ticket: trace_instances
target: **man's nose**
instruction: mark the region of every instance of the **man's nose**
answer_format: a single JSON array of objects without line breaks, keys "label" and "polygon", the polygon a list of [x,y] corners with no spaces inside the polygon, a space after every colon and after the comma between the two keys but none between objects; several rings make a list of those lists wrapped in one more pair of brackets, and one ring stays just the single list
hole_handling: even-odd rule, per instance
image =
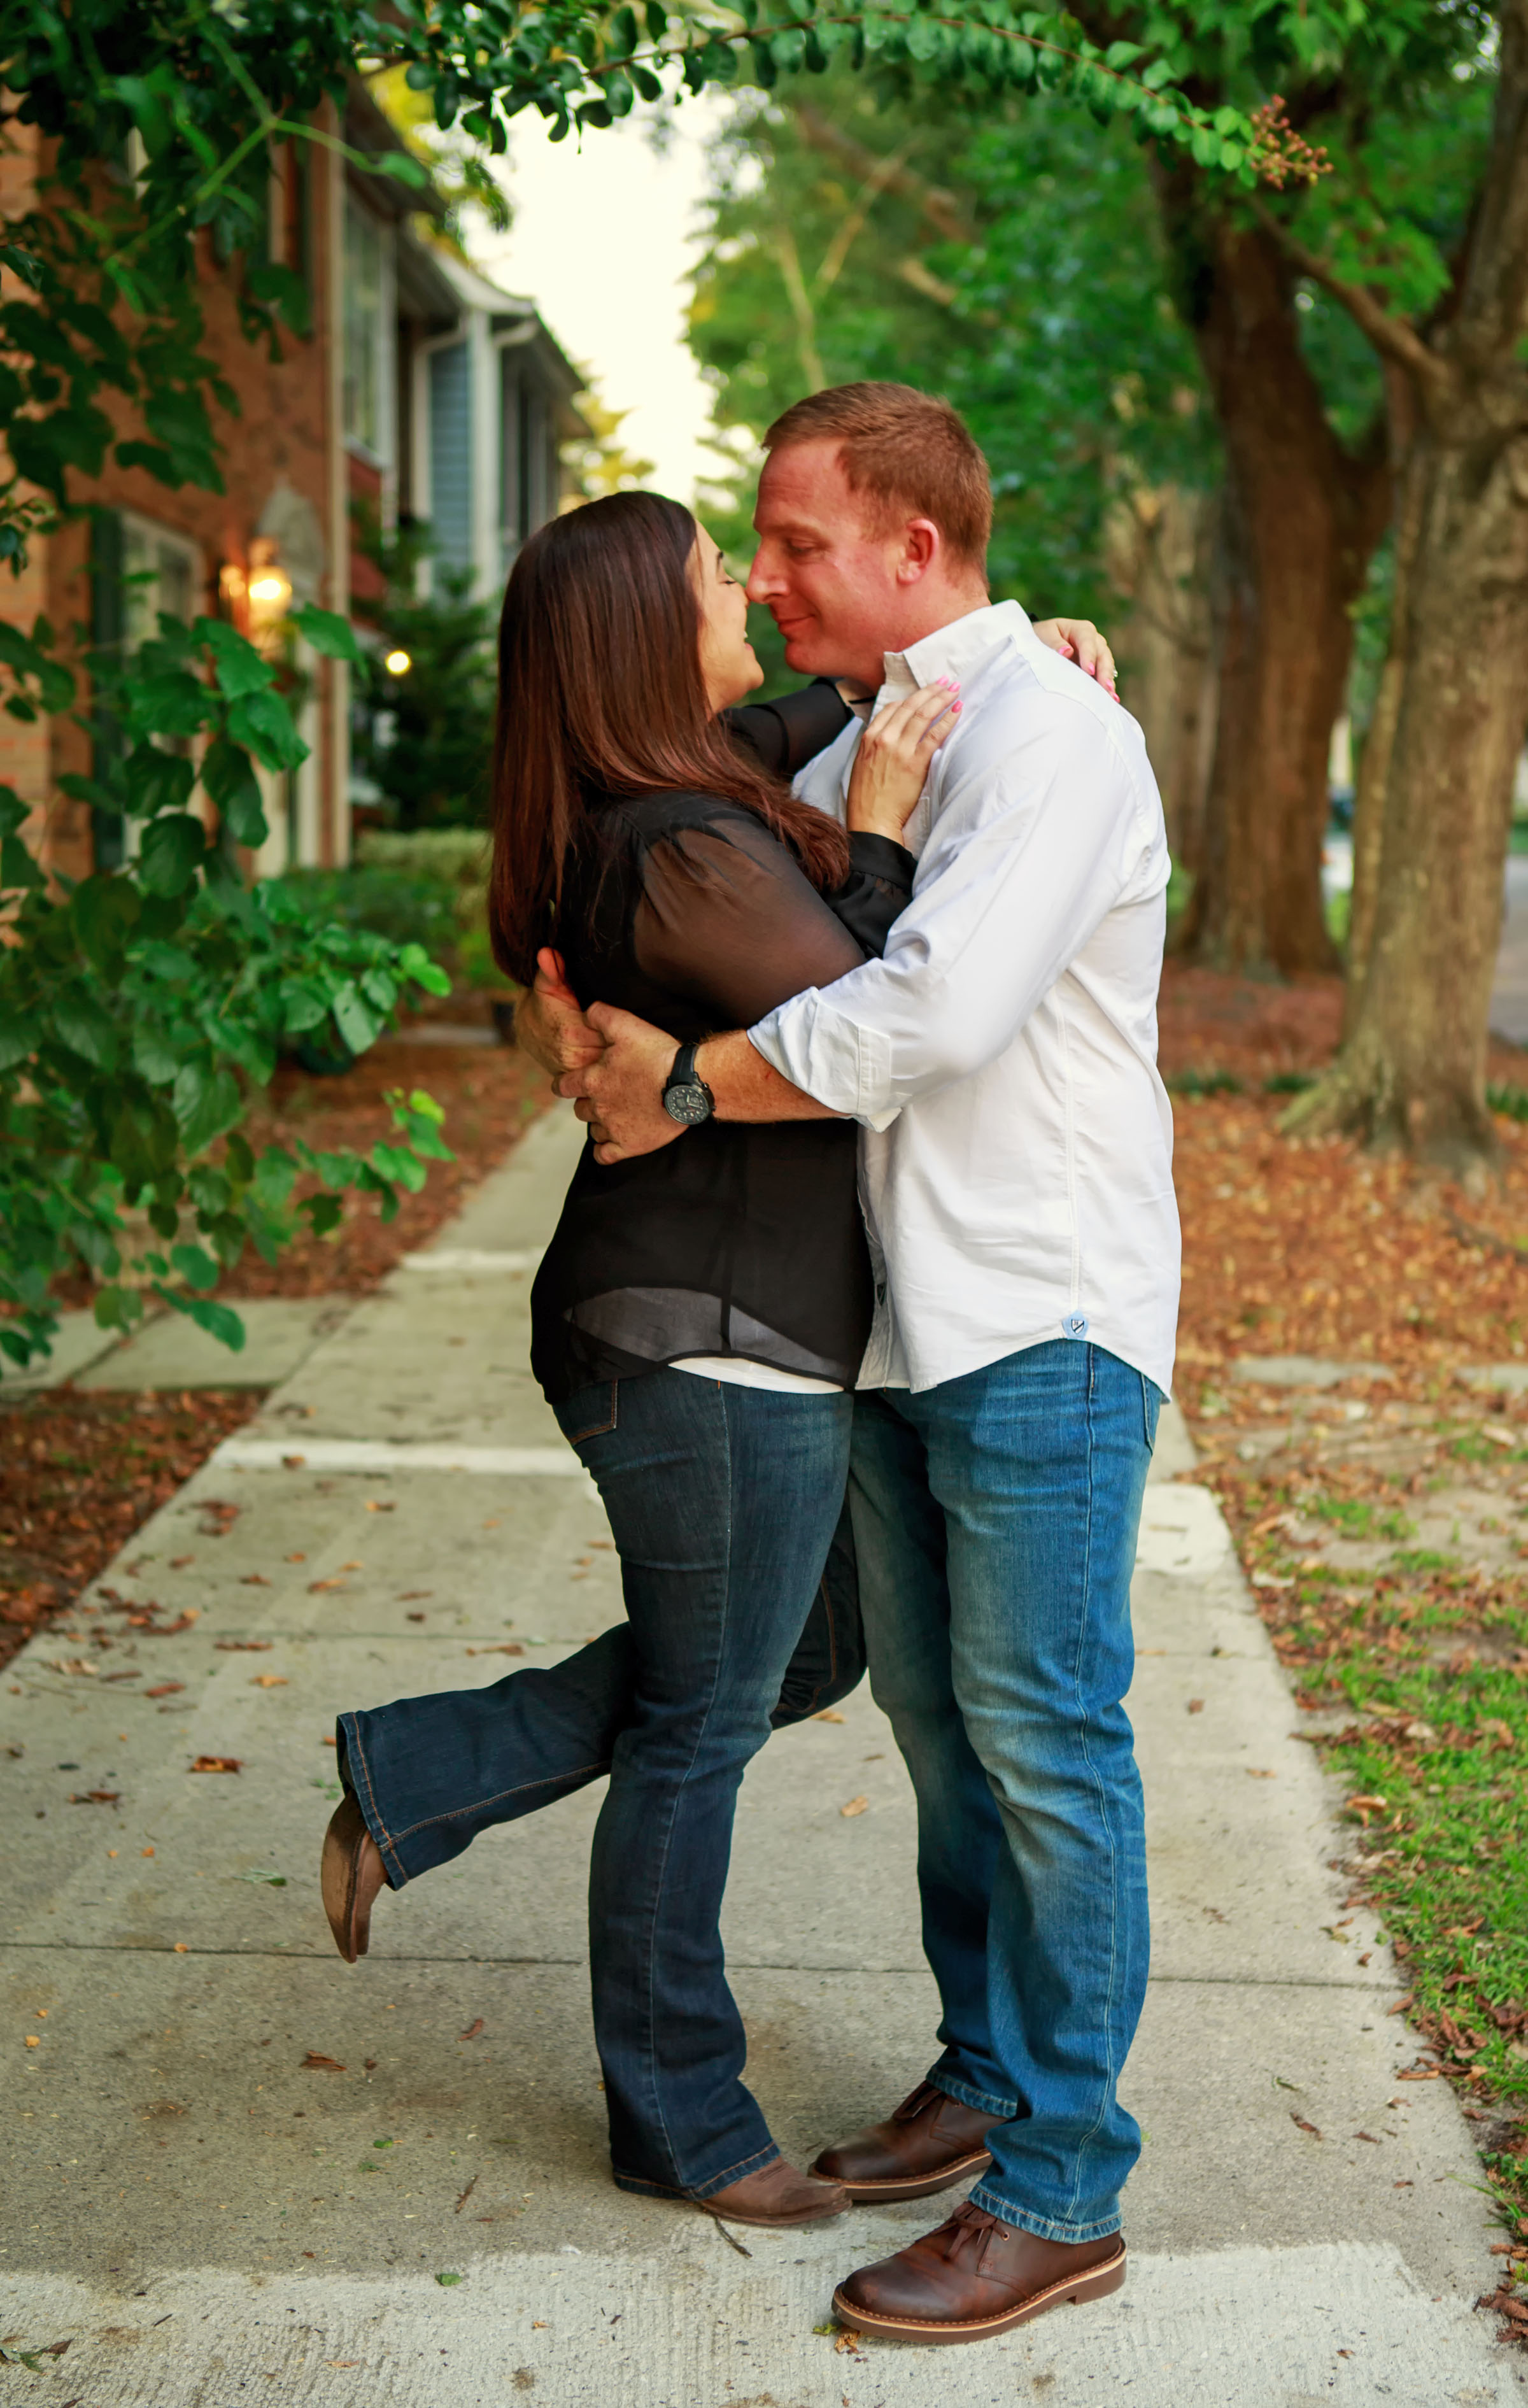
[{"label": "man's nose", "polygon": [[778,575],[772,571],[766,559],[764,547],[761,545],[754,556],[750,569],[746,586],[747,598],[752,603],[765,603],[771,594],[778,590],[780,581]]}]

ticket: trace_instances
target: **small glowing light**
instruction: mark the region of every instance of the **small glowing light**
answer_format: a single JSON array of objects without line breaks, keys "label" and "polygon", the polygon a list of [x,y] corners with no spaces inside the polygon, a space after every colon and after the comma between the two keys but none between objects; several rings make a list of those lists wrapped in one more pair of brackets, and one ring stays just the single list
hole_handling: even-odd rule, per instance
[{"label": "small glowing light", "polygon": [[394,649],[386,654],[384,664],[387,670],[393,677],[403,677],[412,666],[410,654],[401,649]]},{"label": "small glowing light", "polygon": [[276,569],[264,569],[249,581],[248,593],[250,602],[282,608],[290,596],[291,587],[285,576]]}]

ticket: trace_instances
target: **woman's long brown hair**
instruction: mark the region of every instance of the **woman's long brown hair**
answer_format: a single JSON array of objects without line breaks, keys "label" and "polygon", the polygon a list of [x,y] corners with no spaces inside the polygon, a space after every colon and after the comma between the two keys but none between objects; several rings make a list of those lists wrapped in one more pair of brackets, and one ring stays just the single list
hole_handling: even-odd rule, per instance
[{"label": "woman's long brown hair", "polygon": [[691,512],[662,495],[634,492],[601,498],[544,525],[522,548],[509,579],[501,621],[493,781],[493,851],[488,917],[495,959],[512,979],[532,982],[537,948],[553,942],[566,860],[593,810],[609,798],[674,791],[721,794],[764,819],[820,889],[842,882],[849,867],[847,837],[835,820],[796,799],[761,767],[709,712],[700,662],[700,609],[689,569],[697,530]]}]

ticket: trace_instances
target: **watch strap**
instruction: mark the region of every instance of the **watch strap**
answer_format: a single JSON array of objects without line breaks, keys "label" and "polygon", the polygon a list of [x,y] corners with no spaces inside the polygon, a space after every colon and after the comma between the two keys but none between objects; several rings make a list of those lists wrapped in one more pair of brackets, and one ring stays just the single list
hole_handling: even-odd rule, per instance
[{"label": "watch strap", "polygon": [[698,1040],[681,1045],[678,1050],[664,1089],[683,1084],[700,1083],[695,1064],[700,1044]]}]

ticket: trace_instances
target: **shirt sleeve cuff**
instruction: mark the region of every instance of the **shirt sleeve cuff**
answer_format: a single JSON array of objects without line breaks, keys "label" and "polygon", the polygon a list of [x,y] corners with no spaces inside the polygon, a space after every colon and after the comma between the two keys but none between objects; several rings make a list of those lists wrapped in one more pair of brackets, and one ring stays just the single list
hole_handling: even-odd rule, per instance
[{"label": "shirt sleeve cuff", "polygon": [[892,1049],[883,1032],[856,1025],[827,1006],[819,991],[809,988],[779,1007],[748,1031],[750,1043],[783,1078],[821,1103],[876,1131],[886,1129],[896,1118],[900,1108],[891,1100]]}]

